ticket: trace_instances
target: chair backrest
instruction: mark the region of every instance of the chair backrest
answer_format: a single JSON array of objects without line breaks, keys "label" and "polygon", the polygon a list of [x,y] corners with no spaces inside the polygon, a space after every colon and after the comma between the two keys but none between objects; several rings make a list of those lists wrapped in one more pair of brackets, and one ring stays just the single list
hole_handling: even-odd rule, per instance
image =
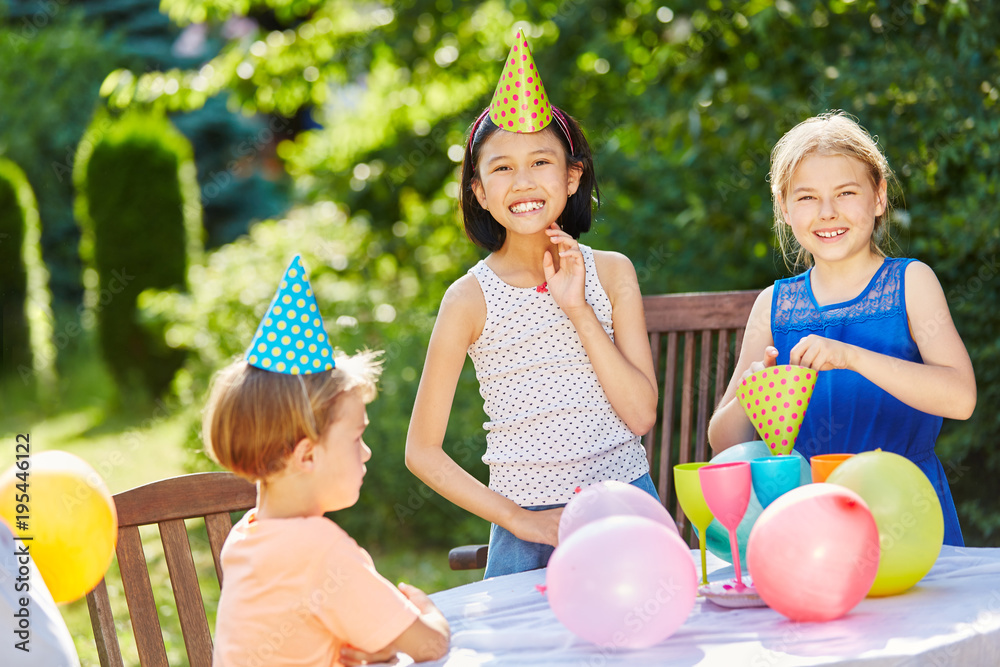
[{"label": "chair backrest", "polygon": [[696,545],[682,510],[677,506],[673,491],[673,464],[708,460],[707,423],[724,393],[741,346],[747,320],[759,290],[743,291],[692,293],[647,296],[643,298],[646,322],[660,393],[660,412],[653,428],[643,439],[653,478],[662,502],[674,515],[692,545]]},{"label": "chair backrest", "polygon": [[[255,507],[256,489],[254,484],[226,471],[183,475],[155,482],[114,495],[119,524],[116,553],[141,667],[169,667],[139,530],[142,525],[158,525],[188,658],[192,667],[211,667],[213,645],[184,519],[204,517],[217,577],[221,588],[223,576],[220,563],[221,548],[232,526],[230,513]],[[124,667],[106,584],[104,579],[86,598],[102,667]]]}]

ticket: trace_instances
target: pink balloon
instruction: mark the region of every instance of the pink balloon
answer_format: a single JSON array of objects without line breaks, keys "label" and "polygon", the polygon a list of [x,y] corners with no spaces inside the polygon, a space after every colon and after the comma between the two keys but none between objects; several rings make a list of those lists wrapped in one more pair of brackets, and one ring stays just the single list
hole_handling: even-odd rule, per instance
[{"label": "pink balloon", "polygon": [[751,532],[747,547],[748,568],[758,594],[769,606],[794,621],[826,621],[842,617],[861,601],[871,588],[878,568],[880,552],[878,530],[870,509],[859,495],[849,489],[830,484],[810,484],[793,489],[780,497],[762,512]]},{"label": "pink balloon", "polygon": [[583,525],[557,547],[549,562],[546,577],[548,601],[557,619],[578,637],[601,646],[621,648],[645,648],[664,640],[683,624],[694,606],[697,593],[697,574],[688,548],[680,537],[661,524],[647,518],[634,516],[614,516]]},{"label": "pink balloon", "polygon": [[665,507],[648,493],[630,484],[616,481],[603,481],[587,487],[574,496],[567,504],[561,516],[559,527],[559,538],[560,544],[579,528],[592,522],[613,516],[626,515],[641,516],[655,521],[671,529],[674,534],[679,534],[676,524]]}]

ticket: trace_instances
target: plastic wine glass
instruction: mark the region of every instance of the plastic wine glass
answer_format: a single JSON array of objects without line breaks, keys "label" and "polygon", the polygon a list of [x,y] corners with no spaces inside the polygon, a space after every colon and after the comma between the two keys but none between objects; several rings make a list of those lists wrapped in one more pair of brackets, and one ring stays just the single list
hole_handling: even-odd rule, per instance
[{"label": "plastic wine glass", "polygon": [[812,479],[813,483],[825,482],[828,476],[844,461],[855,455],[846,453],[815,455],[811,457],[810,464]]},{"label": "plastic wine glass", "polygon": [[753,489],[762,507],[765,508],[782,495],[800,485],[801,466],[799,457],[791,455],[777,455],[751,459],[750,463]]},{"label": "plastic wine glass", "polygon": [[706,558],[706,532],[713,519],[713,515],[706,502],[702,492],[699,470],[710,464],[707,462],[678,464],[674,466],[674,475],[675,487],[679,503],[685,514],[697,530],[701,560],[702,585],[708,585]]},{"label": "plastic wine glass", "polygon": [[706,502],[713,515],[728,530],[735,574],[737,591],[745,588],[742,580],[737,535],[737,527],[744,516],[749,502],[751,487],[751,473],[750,462],[740,461],[707,465],[699,470],[702,491]]}]

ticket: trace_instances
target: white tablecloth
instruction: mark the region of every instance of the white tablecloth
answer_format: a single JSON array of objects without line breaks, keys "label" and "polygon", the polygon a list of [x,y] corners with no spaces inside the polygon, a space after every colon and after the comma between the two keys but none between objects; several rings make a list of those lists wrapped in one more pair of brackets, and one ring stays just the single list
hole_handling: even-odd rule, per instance
[{"label": "white tablecloth", "polygon": [[[643,650],[604,649],[580,640],[562,626],[535,585],[545,584],[545,569],[477,582],[430,595],[451,623],[453,645],[446,659],[430,664],[454,666],[497,665],[575,665],[595,667],[606,665],[746,665],[768,667],[809,665],[976,666],[1000,667],[1000,549],[944,547],[935,567],[916,587],[899,596],[865,599],[843,618],[823,623],[794,623],[769,608],[726,610],[700,597],[686,622],[670,638],[651,648]],[[732,578],[732,566],[709,555],[709,580]],[[691,552],[698,568],[698,552]]]}]

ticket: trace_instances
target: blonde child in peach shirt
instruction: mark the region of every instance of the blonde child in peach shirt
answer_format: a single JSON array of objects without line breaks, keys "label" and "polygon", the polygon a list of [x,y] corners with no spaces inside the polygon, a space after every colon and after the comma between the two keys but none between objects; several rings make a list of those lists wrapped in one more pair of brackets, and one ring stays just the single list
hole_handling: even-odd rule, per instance
[{"label": "blonde child in peach shirt", "polygon": [[[339,666],[391,660],[399,651],[419,661],[441,658],[448,651],[449,625],[424,592],[405,584],[395,587],[378,574],[368,553],[323,514],[351,506],[356,503],[371,451],[361,438],[368,423],[365,405],[373,399],[380,369],[373,353],[337,358],[327,340],[299,257],[294,258],[245,358],[216,374],[202,430],[209,453],[223,466],[258,483],[258,504],[232,530],[222,550],[224,583],[217,613],[214,667],[298,665]],[[296,287],[291,304],[282,311],[283,291]],[[271,337],[274,325],[290,334]],[[296,334],[309,344],[297,345]],[[308,296],[296,312],[294,304]]]}]

